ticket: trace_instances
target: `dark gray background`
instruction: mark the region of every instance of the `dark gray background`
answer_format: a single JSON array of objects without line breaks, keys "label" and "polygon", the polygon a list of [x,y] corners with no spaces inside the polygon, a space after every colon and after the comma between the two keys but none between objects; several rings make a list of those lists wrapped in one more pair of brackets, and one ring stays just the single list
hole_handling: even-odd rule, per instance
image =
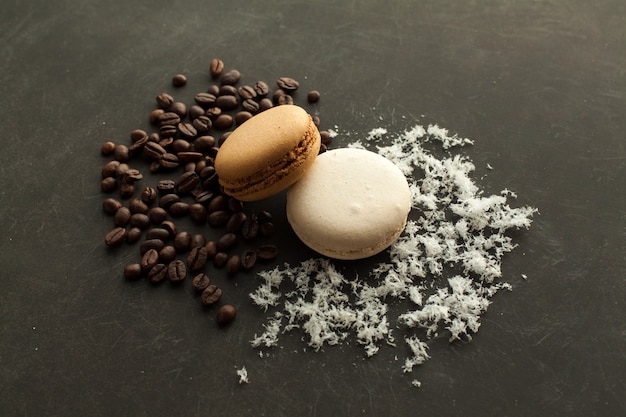
[{"label": "dark gray background", "polygon": [[[626,414],[625,251],[626,4],[623,0],[349,1],[61,1],[3,1],[0,29],[0,181],[0,317],[0,408],[5,416],[327,416],[427,415],[506,416],[548,415],[615,416]],[[189,76],[191,84],[176,93],[189,102],[193,93],[208,86],[208,62],[218,56],[250,81],[288,75],[300,80],[303,89],[318,88],[324,97],[311,111],[319,113],[323,126],[363,134],[382,125],[394,134],[416,124],[436,123],[477,143],[461,151],[476,163],[476,182],[489,193],[509,188],[520,196],[513,204],[540,208],[531,229],[515,237],[520,247],[503,260],[504,279],[514,285],[514,291],[497,295],[472,343],[451,345],[441,339],[431,343],[431,360],[408,376],[399,371],[404,348],[389,349],[366,361],[359,346],[345,346],[304,353],[298,334],[290,335],[264,360],[247,343],[264,318],[245,298],[255,285],[253,276],[243,276],[228,288],[230,300],[240,302],[241,316],[231,328],[219,331],[188,290],[129,284],[120,276],[124,263],[138,260],[136,250],[107,251],[102,240],[112,221],[101,210],[99,146],[105,139],[124,143],[133,128],[148,128],[146,117],[158,92],[171,91],[170,76],[181,71]],[[296,262],[311,255],[294,242],[281,216],[280,199],[272,201],[284,250],[281,260]],[[252,383],[239,385],[234,371],[246,365]],[[353,140],[355,136],[335,139],[334,147]],[[423,382],[419,390],[409,385],[412,377]]]}]

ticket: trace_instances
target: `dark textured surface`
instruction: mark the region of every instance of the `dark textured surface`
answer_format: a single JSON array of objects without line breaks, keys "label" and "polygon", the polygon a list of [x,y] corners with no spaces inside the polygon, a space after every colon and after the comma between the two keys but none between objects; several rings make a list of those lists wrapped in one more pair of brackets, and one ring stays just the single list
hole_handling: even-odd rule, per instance
[{"label": "dark textured surface", "polygon": [[[626,4],[622,1],[278,1],[120,1],[94,2],[11,0],[3,2],[0,30],[0,100],[2,134],[0,138],[0,266],[0,407],[4,416],[297,416],[425,415],[510,416],[544,415],[617,416],[626,414],[625,237]],[[124,263],[138,259],[136,250],[107,251],[102,239],[112,222],[101,210],[99,146],[105,140],[125,142],[131,129],[147,126],[146,117],[158,92],[171,91],[171,75],[185,72],[190,84],[179,92],[186,101],[208,85],[208,62],[216,56],[254,80],[288,75],[323,93],[316,107],[324,126],[365,135],[371,129],[382,125],[395,134],[415,124],[434,123],[477,141],[463,152],[475,162],[477,183],[489,193],[508,188],[520,195],[515,204],[540,208],[531,229],[515,238],[520,247],[503,260],[504,279],[514,284],[514,291],[497,295],[472,343],[448,345],[443,339],[431,344],[431,360],[408,376],[399,370],[404,351],[389,348],[367,361],[358,345],[305,353],[297,334],[288,337],[265,359],[247,344],[263,318],[245,299],[254,284],[252,277],[242,277],[228,287],[229,297],[241,304],[239,318],[230,329],[217,329],[186,287],[176,289],[129,284],[120,277]],[[311,255],[299,246],[285,245],[291,236],[278,198],[268,203],[277,215],[284,259],[293,262]],[[252,383],[239,385],[234,371],[245,365]],[[409,385],[412,377],[423,382],[419,390]],[[335,147],[353,138],[336,138]]]}]

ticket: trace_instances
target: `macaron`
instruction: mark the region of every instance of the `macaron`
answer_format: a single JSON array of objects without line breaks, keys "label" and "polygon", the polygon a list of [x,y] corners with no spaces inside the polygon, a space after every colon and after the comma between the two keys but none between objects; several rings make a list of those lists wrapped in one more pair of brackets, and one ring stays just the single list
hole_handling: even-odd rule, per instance
[{"label": "macaron", "polygon": [[287,218],[296,235],[308,246],[319,253],[332,258],[348,260],[360,259],[372,256],[384,250],[397,240],[404,229],[411,206],[411,193],[407,180],[402,172],[394,163],[374,152],[355,148],[344,148],[327,151],[319,155],[311,167],[299,181],[289,188],[287,195]]},{"label": "macaron", "polygon": [[252,201],[264,199],[282,191],[300,179],[317,157],[320,147],[320,134],[311,117],[303,108],[295,105],[280,105],[264,111],[252,117],[236,128],[219,148],[214,165],[219,181],[225,193],[243,201]]}]

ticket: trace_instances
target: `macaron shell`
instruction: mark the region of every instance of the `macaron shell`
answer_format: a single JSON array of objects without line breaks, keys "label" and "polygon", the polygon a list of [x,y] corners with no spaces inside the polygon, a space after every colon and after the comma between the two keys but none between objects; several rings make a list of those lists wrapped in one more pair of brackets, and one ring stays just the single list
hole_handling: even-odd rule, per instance
[{"label": "macaron shell", "polygon": [[338,259],[359,259],[371,256],[382,251],[394,242],[404,229],[411,204],[411,193],[406,179],[400,170],[390,161],[376,153],[360,149],[347,148],[328,151],[320,155],[303,177],[287,191],[287,217],[294,231],[305,244],[321,254]]}]

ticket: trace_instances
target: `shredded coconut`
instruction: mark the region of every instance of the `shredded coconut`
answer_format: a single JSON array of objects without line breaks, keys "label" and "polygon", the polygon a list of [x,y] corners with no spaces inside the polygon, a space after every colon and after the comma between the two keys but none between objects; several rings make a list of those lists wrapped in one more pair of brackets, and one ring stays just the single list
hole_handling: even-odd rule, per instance
[{"label": "shredded coconut", "polygon": [[240,369],[236,370],[236,373],[239,378],[239,384],[248,383],[249,383],[248,374],[246,367],[245,366]]},{"label": "shredded coconut", "polygon": [[[436,125],[424,127],[418,125],[398,135],[389,137],[386,128],[372,129],[364,140],[351,143],[349,147],[373,149],[396,164],[407,177],[412,193],[412,213],[403,234],[389,249],[389,261],[376,265],[368,276],[348,279],[339,272],[330,260],[323,258],[306,260],[295,267],[287,264],[258,274],[260,282],[256,290],[250,294],[252,302],[264,311],[274,310],[263,326],[264,331],[250,340],[253,347],[277,347],[280,335],[294,331],[301,331],[308,346],[318,351],[325,345],[338,345],[349,338],[363,346],[366,357],[375,355],[383,344],[396,346],[392,328],[402,332],[406,347],[403,372],[412,372],[414,367],[429,359],[428,342],[441,333],[447,333],[449,341],[469,340],[480,329],[480,317],[487,309],[493,296],[501,289],[511,290],[511,285],[502,281],[501,260],[505,253],[512,251],[516,246],[506,232],[511,229],[529,229],[535,209],[530,207],[512,208],[508,200],[518,197],[507,188],[497,195],[485,196],[472,179],[474,164],[464,156],[454,155],[438,158],[422,146],[429,142],[438,141],[445,150],[473,144],[471,140],[454,135]],[[422,383],[414,379],[412,384],[418,388]]]}]

